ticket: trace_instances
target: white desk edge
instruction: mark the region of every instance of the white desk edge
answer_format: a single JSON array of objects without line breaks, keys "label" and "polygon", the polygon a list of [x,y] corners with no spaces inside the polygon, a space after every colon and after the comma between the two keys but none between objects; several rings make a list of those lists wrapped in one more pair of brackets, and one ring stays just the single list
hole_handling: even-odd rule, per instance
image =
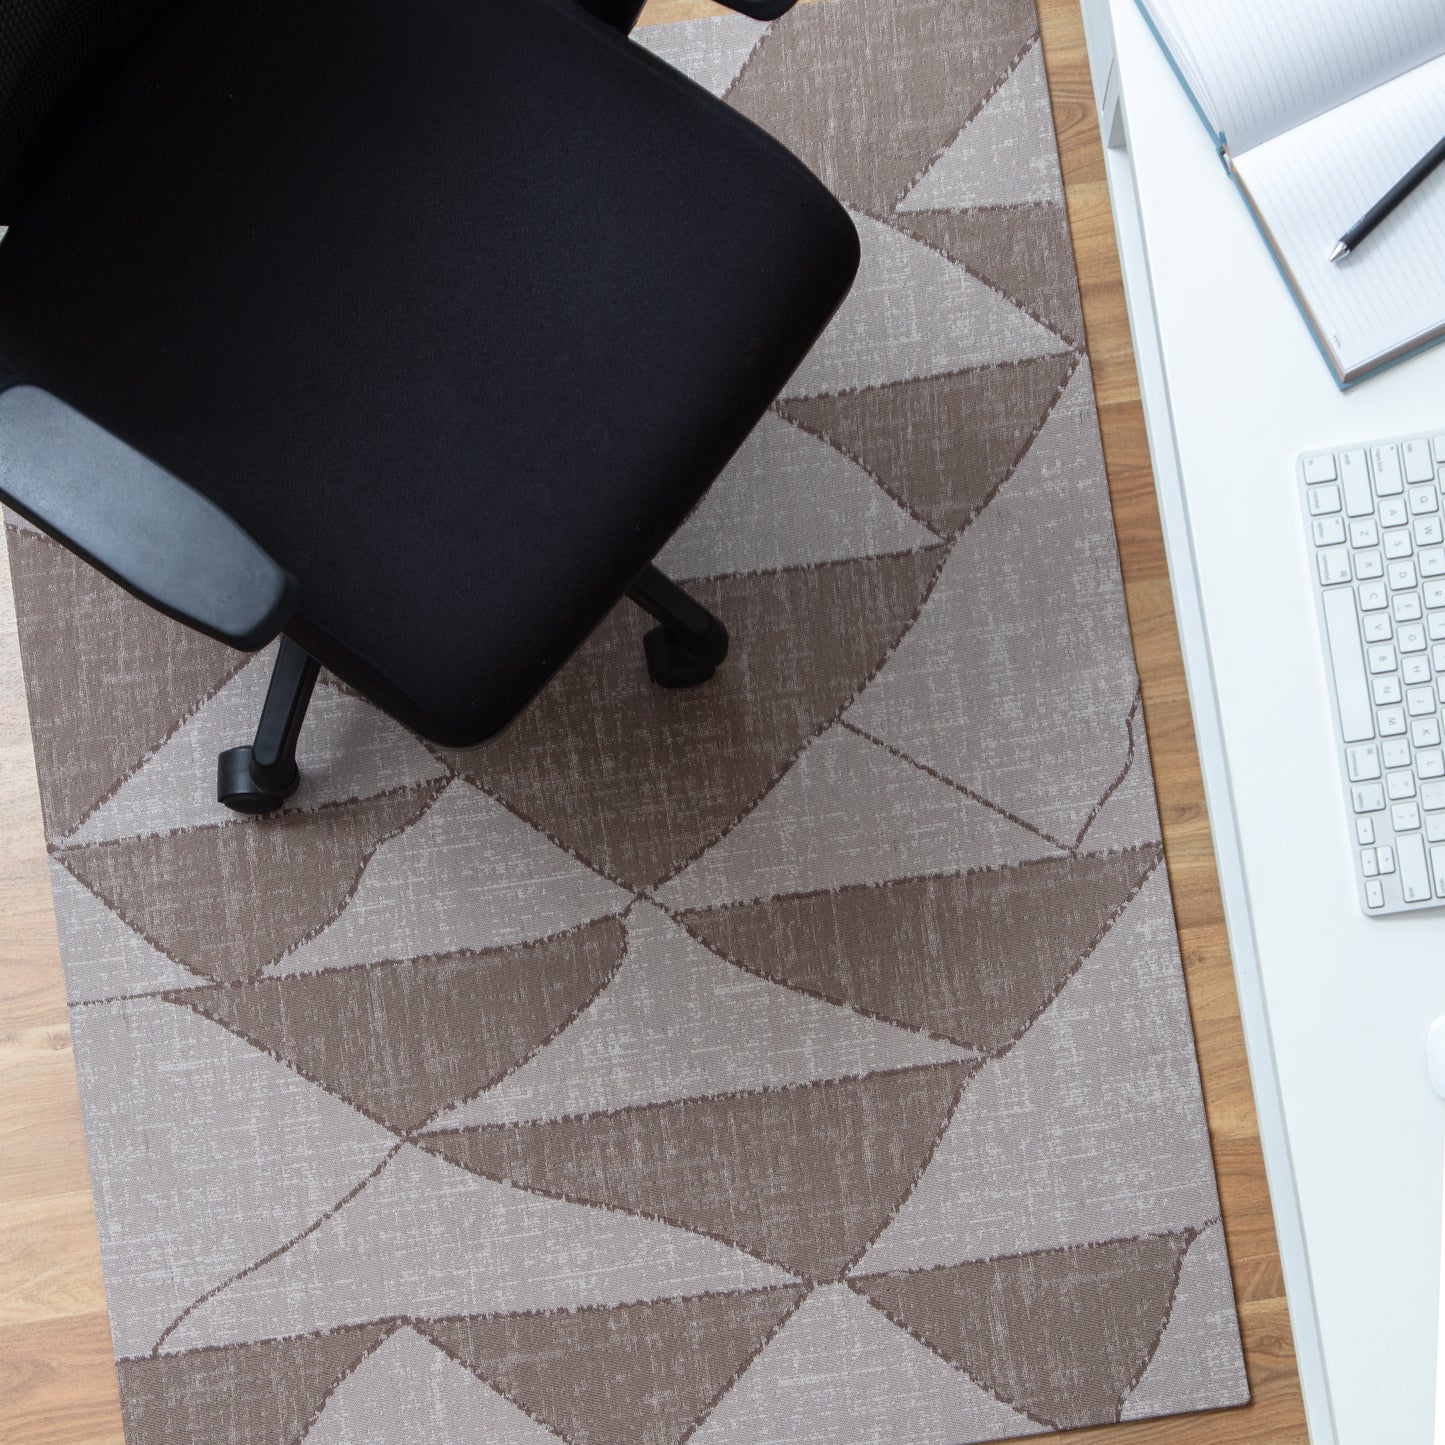
[{"label": "white desk edge", "polygon": [[[1231,947],[1247,1053],[1293,1329],[1295,1349],[1310,1434],[1314,1445],[1335,1445],[1339,1438],[1325,1363],[1325,1354],[1263,980],[1212,658],[1161,335],[1117,57],[1110,0],[1081,0],[1098,117],[1105,144],[1105,162],[1174,600]],[[1132,11],[1134,0],[1113,0]],[[1440,397],[1440,414],[1445,417],[1445,396]]]},{"label": "white desk edge", "polygon": [[[1267,1084],[1277,1073],[1269,1024],[1257,963],[1247,886],[1240,850],[1193,553],[1139,215],[1132,167],[1127,157],[1127,134],[1110,36],[1105,86],[1095,80],[1101,128],[1106,144],[1106,170],[1120,252],[1138,260],[1123,268],[1125,291],[1176,616],[1238,994],[1246,1048],[1289,1305],[1302,1389],[1313,1445],[1332,1445],[1335,1439],[1295,1183],[1278,1091]],[[1097,52],[1091,34],[1089,46],[1091,61]]]}]

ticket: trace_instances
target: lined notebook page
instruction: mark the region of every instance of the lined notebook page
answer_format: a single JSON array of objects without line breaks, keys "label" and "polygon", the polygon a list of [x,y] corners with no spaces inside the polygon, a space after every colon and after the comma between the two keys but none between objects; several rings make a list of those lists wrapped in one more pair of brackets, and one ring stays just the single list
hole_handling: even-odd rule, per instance
[{"label": "lined notebook page", "polygon": [[1445,0],[1141,0],[1216,127],[1226,136],[1232,155],[1238,154],[1445,52]]},{"label": "lined notebook page", "polygon": [[1445,328],[1445,166],[1438,168],[1348,259],[1333,265],[1326,258],[1339,236],[1445,134],[1445,59],[1444,55],[1235,158],[1235,169],[1306,305],[1345,372],[1356,371]]}]

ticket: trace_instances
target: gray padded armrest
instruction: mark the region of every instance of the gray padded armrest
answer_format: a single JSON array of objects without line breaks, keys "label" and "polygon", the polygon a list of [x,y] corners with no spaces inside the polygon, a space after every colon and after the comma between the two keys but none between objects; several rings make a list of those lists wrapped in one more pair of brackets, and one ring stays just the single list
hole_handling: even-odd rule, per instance
[{"label": "gray padded armrest", "polygon": [[237,523],[207,498],[51,394],[26,384],[0,392],[0,500],[138,597],[173,618],[236,648],[255,651],[276,636],[295,609],[296,583]]}]

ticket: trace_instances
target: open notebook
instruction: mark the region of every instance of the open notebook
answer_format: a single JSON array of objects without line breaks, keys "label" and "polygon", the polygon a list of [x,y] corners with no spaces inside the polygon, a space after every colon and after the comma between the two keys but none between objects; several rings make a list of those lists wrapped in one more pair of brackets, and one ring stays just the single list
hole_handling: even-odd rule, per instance
[{"label": "open notebook", "polygon": [[1445,0],[1137,0],[1223,153],[1342,387],[1445,335],[1445,166],[1438,169],[1350,257],[1333,265],[1327,259],[1339,236],[1445,134]]}]

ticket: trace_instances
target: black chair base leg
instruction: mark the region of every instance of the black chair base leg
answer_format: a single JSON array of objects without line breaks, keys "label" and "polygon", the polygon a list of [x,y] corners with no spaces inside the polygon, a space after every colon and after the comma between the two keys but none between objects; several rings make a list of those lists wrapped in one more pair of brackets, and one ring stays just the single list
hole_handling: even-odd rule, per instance
[{"label": "black chair base leg", "polygon": [[725,624],[657,569],[650,564],[628,590],[627,596],[660,622],[644,636],[644,650],[650,678],[658,685],[669,688],[691,688],[710,680],[728,653],[729,639]]},{"label": "black chair base leg", "polygon": [[218,757],[217,801],[234,811],[246,814],[263,814],[277,811],[299,786],[300,775],[295,758],[296,747],[319,670],[319,663],[290,638],[283,636],[253,744],[224,750]]}]

